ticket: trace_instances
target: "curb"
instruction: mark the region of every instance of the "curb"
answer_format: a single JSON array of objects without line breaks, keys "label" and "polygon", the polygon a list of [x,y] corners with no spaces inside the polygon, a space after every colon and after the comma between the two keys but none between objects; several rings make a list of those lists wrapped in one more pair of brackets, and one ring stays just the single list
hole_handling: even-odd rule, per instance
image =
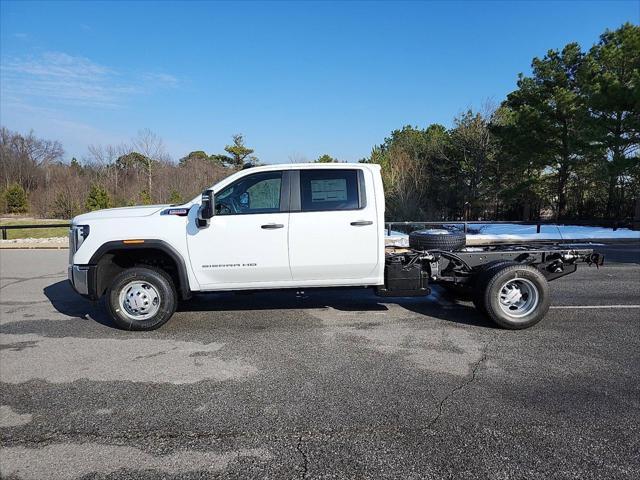
[{"label": "curb", "polygon": [[57,250],[68,249],[68,245],[59,245],[61,246],[53,245],[48,245],[44,244],[40,245],[22,244],[14,244],[10,245],[0,245],[0,250],[31,250],[35,249],[52,250]]},{"label": "curb", "polygon": [[68,249],[69,245],[69,236],[55,236],[53,237],[29,238],[19,238],[0,241],[0,250],[23,249]]}]

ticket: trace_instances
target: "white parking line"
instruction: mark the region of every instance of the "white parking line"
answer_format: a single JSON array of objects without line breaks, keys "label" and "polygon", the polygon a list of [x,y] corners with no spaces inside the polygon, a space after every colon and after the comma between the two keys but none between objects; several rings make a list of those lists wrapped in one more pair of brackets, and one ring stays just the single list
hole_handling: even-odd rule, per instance
[{"label": "white parking line", "polygon": [[571,306],[551,306],[550,309],[610,309],[614,308],[623,309],[636,309],[640,308],[640,305],[573,305]]},{"label": "white parking line", "polygon": [[[572,309],[576,310],[587,309],[640,309],[640,305],[629,305],[622,304],[618,305],[556,305],[549,307],[552,309]],[[369,311],[347,311],[349,312],[339,311],[334,314],[338,316],[377,315],[388,315],[390,311],[377,311],[373,312]],[[440,308],[449,309],[466,309],[469,307],[457,304],[448,305],[447,303],[443,305],[439,305]]]},{"label": "white parking line", "polygon": [[347,312],[337,312],[336,316],[347,316],[362,315],[366,314],[367,315],[387,315],[388,312],[385,311],[383,312],[359,311],[351,311]]}]

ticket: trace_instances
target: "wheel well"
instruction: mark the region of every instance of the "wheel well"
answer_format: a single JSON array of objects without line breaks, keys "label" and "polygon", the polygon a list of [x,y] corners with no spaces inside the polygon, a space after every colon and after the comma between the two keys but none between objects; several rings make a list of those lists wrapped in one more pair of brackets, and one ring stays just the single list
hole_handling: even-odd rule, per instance
[{"label": "wheel well", "polygon": [[136,266],[151,266],[162,270],[169,275],[182,298],[186,298],[189,290],[188,284],[181,274],[180,266],[174,258],[164,250],[157,248],[139,248],[133,249],[121,248],[117,248],[106,251],[100,258],[97,263],[96,274],[96,289],[98,297],[102,296],[106,291],[109,285],[118,274],[128,268]]}]

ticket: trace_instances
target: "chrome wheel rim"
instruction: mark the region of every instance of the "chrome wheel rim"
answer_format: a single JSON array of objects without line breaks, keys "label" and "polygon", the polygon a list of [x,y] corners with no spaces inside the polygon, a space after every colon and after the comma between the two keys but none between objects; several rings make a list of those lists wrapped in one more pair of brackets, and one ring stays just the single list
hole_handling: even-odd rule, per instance
[{"label": "chrome wheel rim", "polygon": [[539,294],[538,289],[532,281],[522,278],[510,279],[501,286],[499,293],[499,305],[503,312],[510,317],[517,319],[525,317],[535,310],[539,302]]},{"label": "chrome wheel rim", "polygon": [[155,287],[148,282],[140,281],[132,281],[125,285],[121,290],[119,296],[119,303],[121,310],[126,316],[135,321],[145,320],[153,317],[159,311],[161,300],[160,295]]}]

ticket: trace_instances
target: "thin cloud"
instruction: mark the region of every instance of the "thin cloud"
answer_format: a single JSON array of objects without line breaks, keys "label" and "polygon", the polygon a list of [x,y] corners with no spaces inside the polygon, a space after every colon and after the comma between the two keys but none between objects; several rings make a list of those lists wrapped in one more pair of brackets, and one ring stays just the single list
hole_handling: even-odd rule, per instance
[{"label": "thin cloud", "polygon": [[171,87],[175,87],[179,84],[179,80],[174,76],[169,74],[163,73],[153,73],[149,72],[144,74],[143,73],[143,78],[152,85],[161,86]]},{"label": "thin cloud", "polygon": [[124,75],[113,68],[94,62],[87,58],[60,52],[47,52],[37,57],[11,58],[2,61],[0,72],[3,96],[25,100],[35,100],[48,102],[53,104],[88,107],[118,108],[126,105],[128,99],[133,96],[147,94],[154,88],[176,87],[178,80],[171,75],[163,73],[144,73],[138,76]]},{"label": "thin cloud", "polygon": [[119,144],[122,140],[124,134],[90,124],[95,119],[90,115],[84,120],[63,108],[52,108],[22,102],[16,99],[2,97],[3,121],[6,121],[6,126],[21,131],[35,130],[39,135],[56,139],[62,142],[68,155],[79,157],[84,153],[88,144]]}]

